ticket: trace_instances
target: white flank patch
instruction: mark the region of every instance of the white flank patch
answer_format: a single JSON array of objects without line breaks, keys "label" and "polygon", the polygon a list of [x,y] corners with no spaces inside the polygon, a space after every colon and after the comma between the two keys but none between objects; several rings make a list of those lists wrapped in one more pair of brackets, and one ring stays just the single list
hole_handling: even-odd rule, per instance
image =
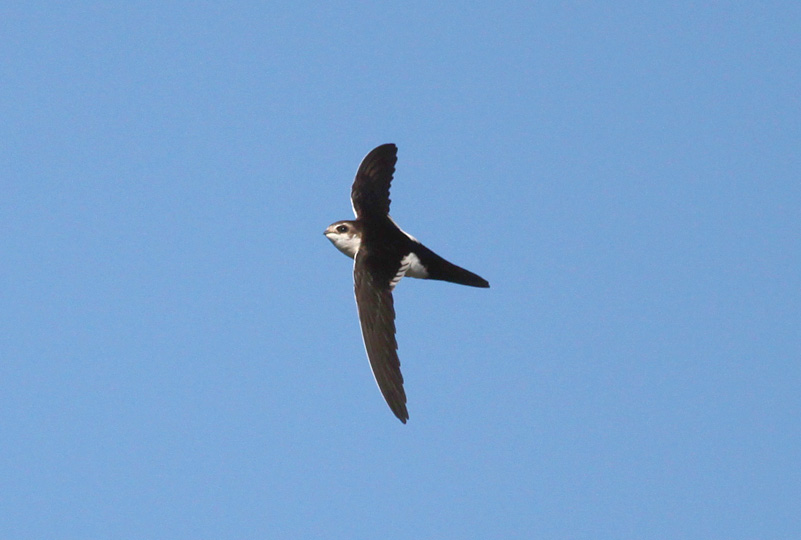
[{"label": "white flank patch", "polygon": [[425,266],[421,263],[420,259],[412,252],[404,258],[409,260],[409,267],[407,271],[406,270],[406,275],[410,277],[422,279],[426,279],[429,275],[427,270]]},{"label": "white flank patch", "polygon": [[391,279],[390,284],[390,289],[393,290],[398,283],[406,274],[409,269],[411,265],[411,258],[418,258],[414,254],[410,253],[402,258],[400,266],[395,276]]}]

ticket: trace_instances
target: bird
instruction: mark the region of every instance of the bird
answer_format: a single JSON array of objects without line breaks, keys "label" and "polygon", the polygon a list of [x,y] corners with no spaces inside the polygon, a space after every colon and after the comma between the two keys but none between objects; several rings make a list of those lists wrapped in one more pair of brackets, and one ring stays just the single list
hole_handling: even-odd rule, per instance
[{"label": "bird", "polygon": [[396,417],[405,424],[409,418],[406,397],[397,349],[393,290],[403,277],[445,281],[473,287],[490,288],[487,280],[442,258],[399,227],[389,214],[390,202],[389,192],[397,161],[397,145],[389,143],[375,148],[364,157],[357,171],[351,190],[351,201],[356,220],[335,221],[325,229],[324,234],[338,250],[354,260],[353,272],[355,296],[364,345],[375,380],[387,404]]}]

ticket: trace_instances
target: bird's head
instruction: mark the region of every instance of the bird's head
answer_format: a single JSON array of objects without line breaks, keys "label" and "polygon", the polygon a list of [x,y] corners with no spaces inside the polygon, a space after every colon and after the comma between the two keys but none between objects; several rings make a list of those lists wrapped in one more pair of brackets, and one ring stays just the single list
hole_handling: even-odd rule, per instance
[{"label": "bird's head", "polygon": [[339,221],[332,224],[324,231],[324,235],[333,243],[336,248],[348,256],[354,258],[359,249],[361,242],[361,230],[358,224],[354,221],[349,221]]}]

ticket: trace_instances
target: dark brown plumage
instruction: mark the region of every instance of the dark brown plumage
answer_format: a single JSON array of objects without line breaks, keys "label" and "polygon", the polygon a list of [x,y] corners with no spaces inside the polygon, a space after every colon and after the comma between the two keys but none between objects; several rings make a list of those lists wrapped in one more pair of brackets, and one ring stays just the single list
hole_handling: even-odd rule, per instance
[{"label": "dark brown plumage", "polygon": [[335,222],[324,233],[342,252],[354,258],[354,288],[364,344],[377,385],[393,413],[404,423],[409,419],[395,335],[395,313],[392,292],[396,284],[405,276],[448,281],[475,287],[489,287],[489,283],[479,276],[444,259],[401,230],[389,216],[390,200],[389,193],[397,159],[397,147],[393,144],[385,144],[374,149],[365,157],[359,167],[351,191],[351,198],[356,220]]}]

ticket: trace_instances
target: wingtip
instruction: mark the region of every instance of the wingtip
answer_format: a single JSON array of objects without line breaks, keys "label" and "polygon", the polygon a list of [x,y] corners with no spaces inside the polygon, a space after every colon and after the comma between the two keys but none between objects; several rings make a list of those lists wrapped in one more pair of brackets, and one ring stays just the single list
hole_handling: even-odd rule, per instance
[{"label": "wingtip", "polygon": [[408,419],[409,419],[409,415],[405,405],[401,406],[403,407],[397,408],[391,408],[394,415],[405,425]]}]

